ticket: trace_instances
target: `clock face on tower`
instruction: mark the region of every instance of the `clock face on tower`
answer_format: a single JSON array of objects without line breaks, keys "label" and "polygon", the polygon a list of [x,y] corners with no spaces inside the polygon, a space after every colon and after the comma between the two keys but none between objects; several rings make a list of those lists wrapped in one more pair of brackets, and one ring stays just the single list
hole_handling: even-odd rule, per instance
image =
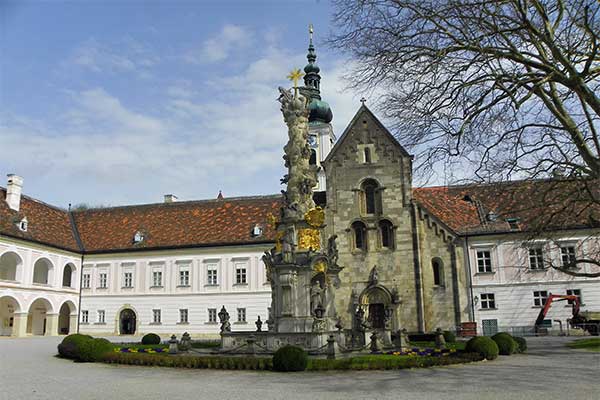
[{"label": "clock face on tower", "polygon": [[312,135],[309,135],[308,140],[309,145],[313,148],[316,148],[317,146],[317,140],[316,136]]}]

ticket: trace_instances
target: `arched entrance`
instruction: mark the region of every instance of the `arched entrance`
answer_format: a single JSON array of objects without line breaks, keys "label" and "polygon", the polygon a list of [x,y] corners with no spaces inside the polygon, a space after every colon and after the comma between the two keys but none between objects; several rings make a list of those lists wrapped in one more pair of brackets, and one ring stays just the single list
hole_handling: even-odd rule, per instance
[{"label": "arched entrance", "polygon": [[47,323],[48,325],[47,317],[52,311],[52,307],[49,301],[43,298],[39,298],[32,303],[29,309],[28,315],[27,326],[27,333],[34,335],[45,335],[47,330]]},{"label": "arched entrance", "polygon": [[365,318],[369,323],[370,327],[373,329],[385,329],[389,322],[391,316],[390,314],[391,296],[387,290],[380,286],[375,286],[366,289],[361,295],[359,300],[362,308],[365,313]]},{"label": "arched entrance", "polygon": [[17,301],[12,297],[8,296],[0,297],[0,336],[11,336],[13,333],[13,329],[15,321],[14,314],[20,311],[20,307]]},{"label": "arched entrance", "polygon": [[68,301],[61,306],[59,313],[58,328],[58,333],[66,335],[76,330],[74,326],[76,322],[76,310],[75,306],[72,302]]},{"label": "arched entrance", "polygon": [[134,311],[128,308],[121,310],[119,317],[119,333],[122,335],[130,335],[135,334],[136,328],[136,315]]}]

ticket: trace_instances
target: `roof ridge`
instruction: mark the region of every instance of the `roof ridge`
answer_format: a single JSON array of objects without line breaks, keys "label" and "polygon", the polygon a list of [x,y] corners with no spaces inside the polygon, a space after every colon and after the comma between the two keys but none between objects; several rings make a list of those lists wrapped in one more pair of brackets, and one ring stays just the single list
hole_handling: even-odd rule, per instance
[{"label": "roof ridge", "polygon": [[[30,201],[32,201],[53,209],[59,211],[67,213],[68,211],[67,209],[54,205],[48,203],[38,199],[25,194],[21,194],[21,198],[24,198]],[[7,192],[7,188],[0,186],[0,190]]]},{"label": "roof ridge", "polygon": [[523,179],[489,182],[476,182],[460,184],[450,185],[437,185],[429,186],[413,187],[413,190],[427,189],[450,188],[459,188],[478,187],[500,185],[508,185],[527,182],[549,182],[559,183],[568,182],[574,182],[586,180],[593,180],[593,178],[554,178],[551,177],[547,178]]}]

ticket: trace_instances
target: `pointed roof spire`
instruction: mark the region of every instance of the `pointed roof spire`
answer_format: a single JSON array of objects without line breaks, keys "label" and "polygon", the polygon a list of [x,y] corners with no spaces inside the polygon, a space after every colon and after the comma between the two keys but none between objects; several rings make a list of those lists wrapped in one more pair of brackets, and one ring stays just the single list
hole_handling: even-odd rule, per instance
[{"label": "pointed roof spire", "polygon": [[321,99],[320,88],[320,84],[321,76],[319,75],[320,69],[316,63],[317,56],[313,42],[313,37],[314,29],[312,23],[309,26],[309,42],[307,58],[308,63],[304,68],[304,87],[300,88],[300,91],[302,95],[310,99],[309,110],[310,110],[309,123],[318,122],[328,123],[332,121],[333,115],[329,104]]},{"label": "pointed roof spire", "polygon": [[224,199],[224,195],[223,197],[222,192],[220,189],[217,197],[217,200],[221,200]]}]

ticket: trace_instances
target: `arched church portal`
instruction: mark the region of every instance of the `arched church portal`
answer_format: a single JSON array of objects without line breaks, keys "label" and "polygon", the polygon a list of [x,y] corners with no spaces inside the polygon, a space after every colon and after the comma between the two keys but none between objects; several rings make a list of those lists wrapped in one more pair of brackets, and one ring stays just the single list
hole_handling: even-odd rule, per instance
[{"label": "arched church portal", "polygon": [[379,286],[370,287],[364,290],[359,299],[360,304],[365,312],[365,320],[369,322],[372,329],[384,329],[386,326],[386,321],[389,317],[386,315],[387,314],[391,304],[391,295],[387,289],[378,285]]},{"label": "arched church portal", "polygon": [[135,334],[136,330],[136,315],[134,311],[128,308],[121,310],[119,317],[119,321],[120,333],[122,335],[130,335]]}]

